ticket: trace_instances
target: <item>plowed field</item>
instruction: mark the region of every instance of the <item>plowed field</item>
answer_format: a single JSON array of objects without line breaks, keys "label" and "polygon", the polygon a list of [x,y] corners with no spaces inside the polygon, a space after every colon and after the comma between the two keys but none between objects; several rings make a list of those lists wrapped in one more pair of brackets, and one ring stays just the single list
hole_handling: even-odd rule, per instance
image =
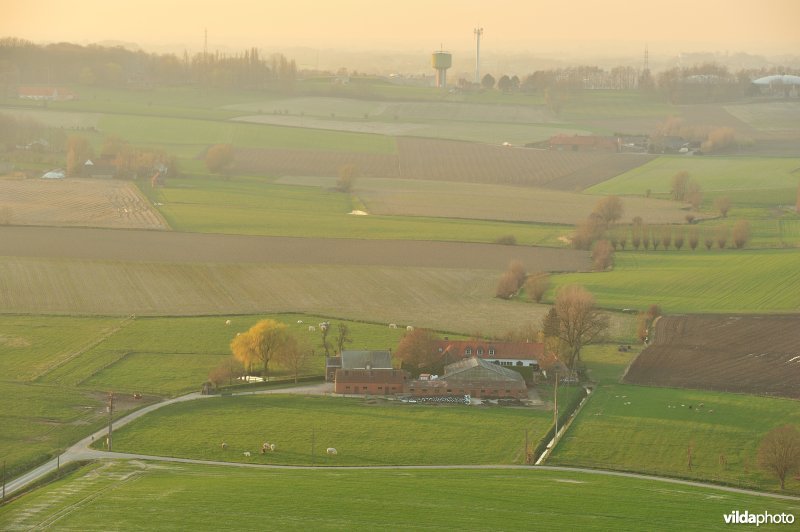
[{"label": "plowed field", "polygon": [[604,181],[647,162],[653,158],[645,155],[606,153],[583,153],[561,152],[442,140],[407,138],[397,138],[398,154],[375,154],[298,150],[264,149],[238,149],[236,155],[235,171],[243,173],[263,173],[282,176],[335,176],[342,165],[353,162],[358,169],[358,176],[370,177],[416,179],[543,187],[564,190],[582,189]]},{"label": "plowed field", "polygon": [[625,383],[771,395],[800,398],[800,315],[786,315],[778,316],[760,315],[732,316],[663,316],[656,325],[653,341],[632,364],[625,377]]},{"label": "plowed field", "polygon": [[22,180],[0,180],[0,207],[7,208],[7,223],[16,225],[72,226],[137,229],[169,229],[164,221],[132,183],[108,180],[82,179],[48,180],[40,179]]}]

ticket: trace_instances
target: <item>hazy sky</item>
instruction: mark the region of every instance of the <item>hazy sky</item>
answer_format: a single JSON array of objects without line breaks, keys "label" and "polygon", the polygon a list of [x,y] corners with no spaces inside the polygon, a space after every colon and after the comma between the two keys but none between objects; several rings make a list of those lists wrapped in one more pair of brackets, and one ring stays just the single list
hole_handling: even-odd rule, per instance
[{"label": "hazy sky", "polygon": [[408,50],[438,50],[440,43],[448,50],[470,50],[474,44],[473,27],[484,26],[483,46],[498,51],[574,50],[617,51],[630,47],[640,50],[647,41],[653,51],[737,51],[800,54],[800,0],[509,0],[221,0],[0,0],[0,36],[17,36],[38,42],[67,41],[82,43],[110,40],[132,41],[144,45],[175,45],[195,50],[202,48],[204,28],[208,29],[210,46],[281,48],[304,46],[315,48]]}]

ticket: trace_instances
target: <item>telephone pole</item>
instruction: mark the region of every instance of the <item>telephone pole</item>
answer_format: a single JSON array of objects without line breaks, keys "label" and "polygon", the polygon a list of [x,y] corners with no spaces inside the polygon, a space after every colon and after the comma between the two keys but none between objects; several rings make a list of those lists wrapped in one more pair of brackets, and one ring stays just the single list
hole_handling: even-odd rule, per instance
[{"label": "telephone pole", "polygon": [[108,428],[107,443],[108,451],[112,451],[112,428],[113,410],[113,406],[114,396],[113,392],[108,392],[108,402],[107,406],[108,418]]},{"label": "telephone pole", "polygon": [[475,78],[475,83],[480,85],[480,40],[483,33],[483,28],[475,28],[474,33],[476,37],[476,55]]},{"label": "telephone pole", "polygon": [[555,431],[553,441],[553,448],[554,448],[557,440],[558,434],[558,394],[558,372],[555,372],[555,380],[554,403],[554,419]]}]

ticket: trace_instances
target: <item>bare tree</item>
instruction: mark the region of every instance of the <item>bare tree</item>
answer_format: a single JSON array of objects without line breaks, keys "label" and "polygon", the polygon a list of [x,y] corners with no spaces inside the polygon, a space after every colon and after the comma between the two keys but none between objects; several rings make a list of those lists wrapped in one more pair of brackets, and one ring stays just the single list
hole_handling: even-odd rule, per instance
[{"label": "bare tree", "polygon": [[686,199],[690,204],[695,211],[698,211],[703,200],[703,192],[701,187],[698,183],[694,181],[690,181],[687,190],[686,195]]},{"label": "bare tree", "polygon": [[726,226],[719,226],[716,231],[716,238],[719,249],[724,249],[727,243],[729,235],[729,228]]},{"label": "bare tree", "polygon": [[294,378],[294,382],[297,383],[299,374],[308,368],[311,359],[313,355],[313,350],[299,342],[295,337],[289,336],[286,342],[277,352],[275,356],[277,363],[291,372]]},{"label": "bare tree", "polygon": [[727,196],[722,196],[715,199],[714,203],[715,207],[720,213],[722,216],[726,218],[731,206],[731,199]]},{"label": "bare tree", "polygon": [[781,490],[785,489],[785,477],[789,474],[800,469],[800,432],[794,427],[790,425],[785,425],[773,429],[767,433],[760,443],[758,450],[758,462],[761,467],[778,478]]},{"label": "bare tree", "polygon": [[[580,285],[568,285],[559,289],[555,299],[554,310],[558,325],[557,331],[553,331],[565,346],[563,359],[568,368],[575,370],[580,363],[580,354],[583,347],[602,338],[609,326],[609,317],[601,313],[595,308],[595,301],[593,295]],[[552,324],[549,325],[552,330]]]},{"label": "bare tree", "polygon": [[549,275],[545,272],[537,272],[529,276],[524,285],[525,291],[530,299],[538,303],[542,300],[544,294],[547,290],[550,284]]},{"label": "bare tree", "polygon": [[205,162],[208,170],[214,173],[218,173],[222,174],[227,172],[233,163],[234,159],[234,153],[232,145],[228,144],[218,144],[209,148],[206,154]]},{"label": "bare tree", "polygon": [[244,374],[244,367],[240,361],[233,357],[229,357],[209,372],[208,380],[217,387],[226,383],[230,385],[232,384],[234,379],[237,379]]},{"label": "bare tree", "polygon": [[674,246],[676,250],[680,251],[683,246],[684,242],[684,230],[679,228],[674,236]]},{"label": "bare tree", "polygon": [[699,231],[697,227],[691,227],[689,234],[689,245],[693,252],[696,249],[699,243]]},{"label": "bare tree", "polygon": [[[668,249],[672,243],[673,238],[672,233],[672,226],[667,225],[662,227],[661,234],[661,242],[665,251]],[[676,244],[677,247],[677,241]]]},{"label": "bare tree", "polygon": [[594,269],[600,271],[604,271],[614,264],[614,250],[611,244],[608,240],[599,240],[593,246],[591,255]]},{"label": "bare tree", "polygon": [[339,167],[338,172],[338,176],[336,184],[336,188],[339,192],[348,193],[352,192],[355,182],[357,171],[356,165],[353,163],[348,163]]},{"label": "bare tree", "polygon": [[689,182],[689,173],[685,170],[679,172],[672,176],[671,185],[671,193],[674,200],[680,201],[684,201],[686,198],[687,187]]},{"label": "bare tree", "polygon": [[428,329],[420,328],[415,328],[404,335],[399,344],[395,353],[397,357],[408,370],[417,375],[422,371],[440,372],[444,362],[441,355],[435,348],[435,343],[438,338],[434,332]]},{"label": "bare tree", "polygon": [[595,207],[594,212],[598,214],[603,221],[607,224],[611,224],[621,219],[624,211],[622,201],[618,196],[612,195],[599,200]]},{"label": "bare tree", "polygon": [[341,354],[345,345],[353,342],[348,325],[341,322],[337,324],[337,335],[335,341],[338,353]]},{"label": "bare tree", "polygon": [[738,220],[733,228],[733,241],[736,248],[739,249],[743,248],[748,241],[750,237],[750,225],[749,221],[745,220]]}]

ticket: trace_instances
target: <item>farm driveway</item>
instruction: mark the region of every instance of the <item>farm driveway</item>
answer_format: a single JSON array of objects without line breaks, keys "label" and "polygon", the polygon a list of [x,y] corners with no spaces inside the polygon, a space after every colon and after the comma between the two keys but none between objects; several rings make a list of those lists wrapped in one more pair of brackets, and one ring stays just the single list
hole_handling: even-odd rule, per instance
[{"label": "farm driveway", "polygon": [[204,263],[235,264],[240,263],[352,265],[483,269],[504,270],[511,260],[519,260],[526,264],[536,264],[541,271],[567,271],[586,270],[590,268],[589,254],[579,250],[452,242],[295,238],[127,230],[123,231],[85,228],[0,227],[0,256],[181,263]]}]

